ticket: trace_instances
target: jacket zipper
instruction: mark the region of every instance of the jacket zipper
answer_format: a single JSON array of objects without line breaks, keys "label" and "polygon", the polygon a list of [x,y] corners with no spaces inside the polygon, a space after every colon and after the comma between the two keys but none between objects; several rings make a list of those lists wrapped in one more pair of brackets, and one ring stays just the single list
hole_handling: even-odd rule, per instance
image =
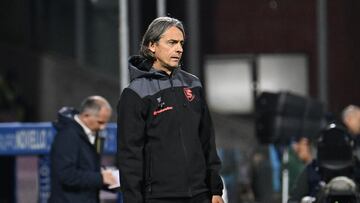
[{"label": "jacket zipper", "polygon": [[174,70],[168,77],[168,78],[170,82],[171,90],[174,91],[173,78],[173,74]]},{"label": "jacket zipper", "polygon": [[[188,156],[187,151],[184,140],[182,133],[182,128],[180,127],[179,131],[179,135],[183,150],[184,154],[185,162],[186,165],[188,165]],[[173,83],[173,75],[175,70],[174,70],[169,77],[170,85],[171,85],[171,89],[174,93],[175,98],[177,97]],[[189,184],[189,174],[188,167],[185,167],[186,173],[186,184],[189,188],[189,193],[192,193],[191,188]],[[176,111],[178,114],[177,110]]]},{"label": "jacket zipper", "polygon": [[149,186],[148,191],[150,193],[152,193],[152,161],[151,154],[151,150],[149,150],[149,169],[148,182]]},{"label": "jacket zipper", "polygon": [[[179,129],[179,134],[182,146],[184,153],[185,160],[185,164],[188,165],[188,156],[187,151],[184,140],[182,133],[182,128]],[[187,180],[186,184],[189,188],[189,192],[191,193],[191,189],[189,185],[189,174],[188,167],[185,167],[186,173],[186,182]]]}]

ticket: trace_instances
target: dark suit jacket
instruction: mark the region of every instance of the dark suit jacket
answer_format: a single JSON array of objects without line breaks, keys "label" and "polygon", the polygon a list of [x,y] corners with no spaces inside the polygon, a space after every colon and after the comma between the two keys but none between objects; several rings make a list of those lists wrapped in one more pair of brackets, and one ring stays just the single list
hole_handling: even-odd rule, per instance
[{"label": "dark suit jacket", "polygon": [[58,132],[52,145],[51,152],[51,193],[49,201],[51,203],[61,202],[72,203],[99,203],[99,191],[102,187],[102,177],[100,171],[100,157],[97,153],[94,146],[89,141],[87,136],[82,128],[73,118],[76,111],[67,109],[67,111],[60,111],[58,121],[54,124]]}]

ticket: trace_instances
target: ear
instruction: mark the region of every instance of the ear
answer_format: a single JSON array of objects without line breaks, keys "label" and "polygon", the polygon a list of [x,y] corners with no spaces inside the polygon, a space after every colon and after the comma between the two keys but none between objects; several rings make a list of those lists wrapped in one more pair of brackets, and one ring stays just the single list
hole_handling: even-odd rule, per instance
[{"label": "ear", "polygon": [[155,52],[156,42],[150,42],[148,48],[151,52]]}]

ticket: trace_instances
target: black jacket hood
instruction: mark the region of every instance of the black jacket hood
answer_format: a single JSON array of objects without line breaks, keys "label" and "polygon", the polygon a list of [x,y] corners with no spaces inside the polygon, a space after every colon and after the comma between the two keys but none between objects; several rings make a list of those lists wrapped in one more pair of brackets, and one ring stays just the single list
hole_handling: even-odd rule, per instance
[{"label": "black jacket hood", "polygon": [[74,122],[74,116],[79,113],[75,108],[71,107],[62,107],[58,112],[57,116],[58,116],[57,120],[53,122],[53,126],[57,129],[55,130],[59,130],[61,129],[66,125]]},{"label": "black jacket hood", "polygon": [[147,77],[148,78],[162,78],[167,76],[167,74],[165,72],[156,70],[152,67],[153,63],[154,62],[150,60],[143,57],[139,55],[135,55],[137,56],[131,56],[129,59],[129,65],[128,70],[129,68],[130,81],[132,81],[137,78]]}]

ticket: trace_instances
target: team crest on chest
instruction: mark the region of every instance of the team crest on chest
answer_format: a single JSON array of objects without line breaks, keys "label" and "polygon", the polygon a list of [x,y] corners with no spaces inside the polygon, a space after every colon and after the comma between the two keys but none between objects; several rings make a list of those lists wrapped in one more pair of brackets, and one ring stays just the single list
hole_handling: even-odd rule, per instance
[{"label": "team crest on chest", "polygon": [[195,95],[193,94],[191,89],[189,88],[183,88],[184,94],[185,96],[188,100],[189,101],[191,102],[195,97]]}]

